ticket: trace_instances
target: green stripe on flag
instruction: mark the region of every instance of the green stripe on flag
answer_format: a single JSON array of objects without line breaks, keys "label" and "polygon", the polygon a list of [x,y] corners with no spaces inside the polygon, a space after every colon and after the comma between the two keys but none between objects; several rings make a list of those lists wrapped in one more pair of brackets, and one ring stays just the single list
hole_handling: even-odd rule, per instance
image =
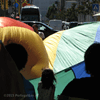
[{"label": "green stripe on flag", "polygon": [[60,71],[70,67],[74,65],[83,61],[84,59],[84,53],[89,46],[94,42],[98,26],[100,25],[100,22],[95,23],[87,24],[80,26],[64,31],[59,42],[57,49],[56,56],[53,68],[54,72],[56,73]]},{"label": "green stripe on flag", "polygon": [[[57,97],[60,93],[61,95],[61,93],[67,84],[75,78],[75,77],[72,70],[70,69],[69,71],[65,72],[66,71],[62,71],[59,73],[55,74],[55,75],[57,82],[56,84],[55,82],[55,87],[56,87],[55,91],[55,95],[54,96],[55,100],[57,100]],[[38,79],[33,79],[28,81],[33,85],[35,89],[36,95],[37,100],[38,100],[38,91],[37,91],[39,80],[40,82],[41,78],[36,78]]]}]

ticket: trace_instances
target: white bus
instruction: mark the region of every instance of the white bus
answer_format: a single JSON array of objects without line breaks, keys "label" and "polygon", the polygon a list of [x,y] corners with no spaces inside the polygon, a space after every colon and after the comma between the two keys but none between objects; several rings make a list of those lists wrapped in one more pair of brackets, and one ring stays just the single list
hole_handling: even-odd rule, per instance
[{"label": "white bus", "polygon": [[20,20],[23,21],[40,21],[41,19],[40,14],[39,7],[35,6],[36,5],[32,5],[30,6],[26,6],[22,7],[21,11]]}]

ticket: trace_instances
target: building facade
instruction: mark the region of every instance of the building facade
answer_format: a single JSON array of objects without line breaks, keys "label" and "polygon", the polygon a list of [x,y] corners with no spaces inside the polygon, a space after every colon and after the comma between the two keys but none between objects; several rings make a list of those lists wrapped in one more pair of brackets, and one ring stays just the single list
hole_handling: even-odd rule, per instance
[{"label": "building facade", "polygon": [[72,3],[74,3],[78,4],[77,0],[65,0],[65,8],[66,10],[71,7]]}]

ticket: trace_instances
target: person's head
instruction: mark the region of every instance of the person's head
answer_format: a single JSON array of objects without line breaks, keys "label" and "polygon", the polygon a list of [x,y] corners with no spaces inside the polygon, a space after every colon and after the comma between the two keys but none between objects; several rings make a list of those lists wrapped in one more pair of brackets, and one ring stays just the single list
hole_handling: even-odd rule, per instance
[{"label": "person's head", "polygon": [[50,88],[50,86],[52,86],[54,81],[56,81],[56,79],[54,75],[53,70],[46,68],[48,69],[43,70],[41,80],[43,84],[43,87]]},{"label": "person's head", "polygon": [[35,32],[38,33],[38,26],[36,24],[32,24],[34,25],[32,26]]},{"label": "person's head", "polygon": [[5,47],[11,56],[15,63],[19,71],[23,69],[25,67],[27,60],[28,56],[27,52],[23,46],[19,44],[12,43],[5,46]]},{"label": "person's head", "polygon": [[90,74],[95,77],[95,76],[98,77],[99,75],[100,59],[99,60],[100,54],[100,43],[95,43],[91,45],[86,51],[84,56],[85,66],[86,72]]}]

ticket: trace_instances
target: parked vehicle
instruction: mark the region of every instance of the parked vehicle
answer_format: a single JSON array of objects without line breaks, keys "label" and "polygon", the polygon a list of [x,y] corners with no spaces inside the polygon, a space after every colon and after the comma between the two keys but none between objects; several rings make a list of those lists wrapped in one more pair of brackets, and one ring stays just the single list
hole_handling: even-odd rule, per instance
[{"label": "parked vehicle", "polygon": [[34,6],[36,5],[32,5],[30,6],[25,6],[21,8],[20,20],[23,21],[40,21],[41,19],[39,8],[40,7]]},{"label": "parked vehicle", "polygon": [[81,25],[83,25],[83,22],[78,22],[78,26]]},{"label": "parked vehicle", "polygon": [[36,21],[21,21],[31,26],[34,24],[37,24],[38,25],[38,29],[39,31],[44,33],[45,37],[45,38],[52,34],[56,32],[58,32],[58,30],[55,30],[49,26],[44,23]]},{"label": "parked vehicle", "polygon": [[94,23],[94,21],[92,22],[78,22],[78,25],[82,25],[87,24]]},{"label": "parked vehicle", "polygon": [[78,26],[78,22],[74,21],[76,22],[70,22],[69,24],[69,28],[72,28]]},{"label": "parked vehicle", "polygon": [[55,20],[50,20],[49,22],[49,26],[56,30],[62,30],[62,21],[60,20],[53,19]]},{"label": "parked vehicle", "polygon": [[69,22],[63,21],[62,22],[62,29],[64,30],[69,29]]}]

